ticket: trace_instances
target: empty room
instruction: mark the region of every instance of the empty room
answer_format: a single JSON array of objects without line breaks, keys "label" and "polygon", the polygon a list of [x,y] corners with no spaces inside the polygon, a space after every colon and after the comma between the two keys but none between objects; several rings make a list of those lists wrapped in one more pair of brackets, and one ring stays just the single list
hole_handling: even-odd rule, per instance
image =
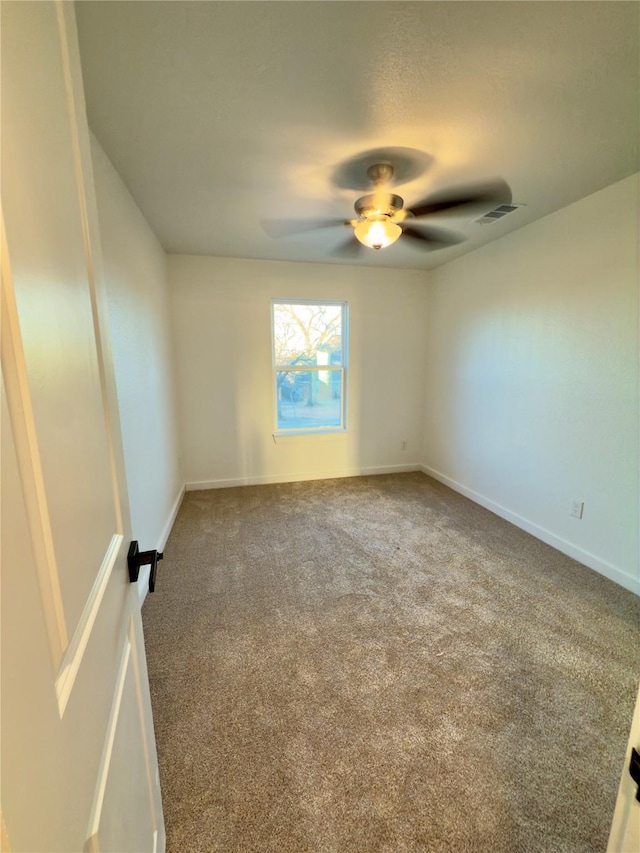
[{"label": "empty room", "polygon": [[640,849],[640,364],[640,2],[407,0],[1,0],[2,404],[0,835],[2,851],[146,853],[467,853],[637,853]]}]

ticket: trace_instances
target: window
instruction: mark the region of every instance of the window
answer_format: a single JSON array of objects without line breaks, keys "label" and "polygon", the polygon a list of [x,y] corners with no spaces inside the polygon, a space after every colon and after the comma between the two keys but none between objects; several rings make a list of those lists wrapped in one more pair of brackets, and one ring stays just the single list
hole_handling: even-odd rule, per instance
[{"label": "window", "polygon": [[345,400],[347,349],[347,302],[272,300],[273,379],[276,401],[276,433],[334,431],[345,430]]}]

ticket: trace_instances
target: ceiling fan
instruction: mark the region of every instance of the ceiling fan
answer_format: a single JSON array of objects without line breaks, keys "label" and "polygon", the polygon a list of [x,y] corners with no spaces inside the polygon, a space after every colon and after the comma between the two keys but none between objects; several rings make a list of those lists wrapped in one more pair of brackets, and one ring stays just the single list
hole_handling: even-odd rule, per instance
[{"label": "ceiling fan", "polygon": [[485,212],[499,204],[508,204],[512,201],[510,187],[502,180],[462,187],[424,199],[409,208],[404,208],[404,201],[400,196],[387,191],[394,177],[394,168],[389,162],[371,164],[367,171],[367,176],[373,187],[372,192],[357,199],[354,206],[357,217],[349,220],[337,219],[312,220],[308,219],[288,220],[272,220],[264,223],[265,229],[271,237],[281,237],[326,227],[347,226],[353,229],[353,236],[337,250],[335,254],[352,255],[360,251],[362,246],[377,250],[390,246],[401,236],[409,238],[415,245],[428,251],[458,244],[464,240],[463,236],[428,225],[420,221],[423,217],[464,206],[470,206],[479,213]]}]

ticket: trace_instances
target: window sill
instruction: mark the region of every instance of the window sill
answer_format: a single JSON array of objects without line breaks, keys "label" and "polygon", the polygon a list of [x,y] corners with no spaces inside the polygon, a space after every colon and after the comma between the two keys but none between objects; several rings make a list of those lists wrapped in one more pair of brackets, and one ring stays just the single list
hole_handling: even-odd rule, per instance
[{"label": "window sill", "polygon": [[305,439],[312,438],[315,440],[322,438],[329,439],[335,439],[346,434],[347,428],[339,428],[337,429],[322,429],[280,432],[274,432],[272,435],[274,443],[278,443],[281,439],[286,439],[288,444],[293,439]]}]

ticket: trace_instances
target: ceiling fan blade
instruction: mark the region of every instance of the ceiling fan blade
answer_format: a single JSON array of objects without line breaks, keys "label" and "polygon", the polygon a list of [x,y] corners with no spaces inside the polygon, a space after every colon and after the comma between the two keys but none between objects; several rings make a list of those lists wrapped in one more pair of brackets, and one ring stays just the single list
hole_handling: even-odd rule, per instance
[{"label": "ceiling fan blade", "polygon": [[348,221],[341,219],[280,219],[276,220],[265,220],[260,222],[265,232],[272,238],[278,238],[323,228],[348,225]]},{"label": "ceiling fan blade", "polygon": [[361,255],[365,248],[357,239],[354,235],[348,239],[348,240],[337,247],[332,253],[335,256],[345,258],[353,258]]},{"label": "ceiling fan blade", "polygon": [[411,226],[407,226],[403,228],[403,236],[409,237],[412,240],[421,243],[423,248],[427,250],[434,250],[451,246],[456,245],[464,241],[466,238],[453,233],[431,227],[423,227],[419,229]]},{"label": "ceiling fan blade", "polygon": [[500,204],[510,204],[512,199],[511,190],[507,183],[501,180],[495,180],[481,184],[468,185],[451,190],[436,194],[419,202],[408,209],[416,217],[421,217],[451,209],[468,205],[476,207],[481,211],[488,210]]}]

